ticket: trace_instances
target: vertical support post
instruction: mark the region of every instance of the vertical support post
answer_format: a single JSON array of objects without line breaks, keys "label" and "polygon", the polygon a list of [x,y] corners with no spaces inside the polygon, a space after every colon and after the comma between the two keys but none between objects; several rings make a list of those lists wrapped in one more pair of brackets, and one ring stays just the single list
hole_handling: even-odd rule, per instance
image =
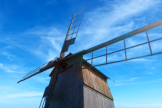
[{"label": "vertical support post", "polygon": [[79,70],[83,69],[82,68],[82,63],[83,55],[77,57],[73,59],[75,59],[74,67],[74,71]]},{"label": "vertical support post", "polygon": [[39,108],[41,108],[43,97],[42,97]]},{"label": "vertical support post", "polygon": [[150,43],[147,31],[146,30],[146,34],[147,38],[150,51],[150,52],[152,56],[152,52]]},{"label": "vertical support post", "polygon": [[125,39],[124,38],[124,43],[125,55],[126,60],[127,60],[127,56],[126,49]]},{"label": "vertical support post", "polygon": [[43,100],[42,108],[44,108],[45,102],[45,96]]}]

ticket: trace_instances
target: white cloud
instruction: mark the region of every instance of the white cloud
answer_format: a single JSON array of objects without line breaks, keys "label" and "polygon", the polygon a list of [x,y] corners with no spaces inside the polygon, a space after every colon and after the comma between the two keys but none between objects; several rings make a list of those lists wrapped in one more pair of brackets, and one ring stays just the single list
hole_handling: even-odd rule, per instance
[{"label": "white cloud", "polygon": [[18,65],[13,65],[5,66],[4,64],[0,63],[0,69],[4,70],[5,72],[14,73],[25,73],[23,69],[22,71]]},{"label": "white cloud", "polygon": [[32,35],[42,37],[40,36],[50,37],[48,36],[53,37],[59,37],[61,33],[56,27],[49,27],[37,26],[28,30],[24,33],[22,34],[27,35]]},{"label": "white cloud", "polygon": [[[155,5],[159,2],[158,1],[146,0],[128,0],[124,1],[118,1],[118,4],[113,4],[112,12],[110,8],[110,7],[107,3],[109,2],[105,1],[105,6],[101,8],[96,9],[86,14],[86,12],[84,19],[87,21],[82,23],[79,33],[80,36],[78,36],[76,42],[77,40],[76,45],[69,47],[74,48],[70,51],[74,52],[77,51],[85,49],[83,48],[88,48],[106,41],[122,34],[128,32],[139,26],[134,21],[130,21],[129,19],[139,15],[152,7],[157,6]],[[39,45],[34,46],[30,45],[24,46],[25,44],[21,45],[22,42],[13,41],[10,37],[3,42],[8,42],[12,46],[18,47],[35,55],[36,56],[38,56],[41,60],[48,61],[59,55],[65,36],[65,35],[62,30],[58,29],[55,27],[38,27],[38,26],[28,30],[24,33],[21,35],[25,35],[31,37],[37,37],[38,40],[34,41]],[[6,106],[6,105],[12,102],[14,103],[18,102],[19,107],[21,103],[25,102],[29,102],[28,105],[32,100],[34,104],[40,102],[40,100],[37,100],[37,102],[33,101],[34,96],[35,97],[39,97],[39,99],[41,99],[43,92],[39,91],[35,91],[34,89],[26,89],[26,87],[33,86],[35,87],[35,84],[32,85],[30,84],[25,87],[26,91],[22,86],[20,90],[15,90],[16,86],[13,88],[9,88],[7,92],[7,88],[1,89],[0,87],[1,91],[1,95],[0,102],[3,103],[8,103],[4,105]],[[134,85],[146,84],[151,83],[161,82],[162,80],[162,79],[158,79],[153,81],[137,82],[140,78],[138,77],[133,77],[133,78],[122,80],[115,80],[115,82],[110,86]],[[140,108],[145,107],[157,107],[161,108],[162,104],[161,103],[139,104],[129,103],[131,104],[126,103],[118,104],[118,106],[123,107],[128,107],[129,108],[136,107]],[[23,72],[19,66],[17,65],[13,65],[7,66],[1,63],[0,64],[0,69],[2,69],[6,72]],[[35,76],[34,80],[35,80],[42,83],[40,84],[44,84],[48,83],[49,78],[45,77],[41,77]],[[10,59],[14,59],[14,55],[7,53],[3,53]],[[146,61],[146,59],[138,59],[135,61]],[[24,101],[20,101],[24,99],[25,98],[29,98],[28,100]],[[11,84],[8,84],[8,86],[11,86]],[[5,91],[6,93],[7,94],[3,94]],[[44,90],[43,88],[40,89]],[[101,59],[100,62],[102,62]],[[17,92],[12,92],[15,91]]]},{"label": "white cloud", "polygon": [[6,56],[8,59],[12,61],[13,60],[21,60],[21,59],[10,53],[5,51],[3,51],[2,54]]},{"label": "white cloud", "polygon": [[29,97],[42,96],[43,93],[41,92],[26,92],[22,93],[17,93],[3,96],[2,100],[3,99],[7,99],[16,98],[24,98]]},{"label": "white cloud", "polygon": [[[83,23],[80,30],[77,38],[76,43],[79,47],[76,48],[76,46],[69,46],[72,47],[71,49],[76,49],[71,52],[75,52],[92,47],[93,46],[100,44],[113,38],[121,35],[127,32],[129,32],[138,27],[138,29],[140,24],[134,24],[136,23],[132,20],[131,22],[130,19],[135,17],[152,8],[156,6],[159,2],[159,1],[152,2],[151,0],[141,0],[135,1],[137,0],[133,0],[131,1],[128,0],[124,1],[117,1],[116,3],[112,4],[114,6],[109,6],[109,2],[107,1],[105,2],[105,6],[96,9],[90,12],[86,13],[85,12]],[[143,53],[144,54],[149,53],[149,49],[145,47],[141,46],[143,47],[136,48],[136,50],[129,52],[127,52],[127,57],[131,58],[140,55],[141,57]],[[109,59],[110,61],[114,61],[124,59],[125,55],[120,53],[120,54],[109,55]],[[130,39],[128,44],[133,45],[137,43],[141,39],[137,39],[137,41],[131,40]],[[140,59],[130,60],[133,61],[150,61],[150,60],[143,58],[144,59]],[[100,58],[101,59],[97,61],[104,62],[105,62],[105,60]],[[142,16],[141,20],[145,21],[147,19],[143,19],[143,16]],[[139,52],[139,54],[136,53]],[[86,58],[88,57],[86,56],[85,56]]]},{"label": "white cloud", "polygon": [[132,78],[124,80],[115,80],[115,82],[121,82],[119,83],[124,82],[130,82],[138,79],[142,79],[138,77],[133,77],[135,78]]},{"label": "white cloud", "polygon": [[140,78],[137,77],[135,78],[131,78],[130,81],[133,81]]},{"label": "white cloud", "polygon": [[[127,22],[127,24],[126,25],[122,25],[122,21],[123,22],[142,13],[147,10],[154,6],[158,3],[157,1],[153,2],[150,0],[141,0],[137,1],[133,0],[131,1],[126,0],[126,1],[122,2],[124,1],[118,3],[113,6],[113,10],[111,12],[108,5],[109,2],[103,7],[95,10],[86,14],[85,16],[86,18],[86,24],[80,33],[82,34],[84,38],[85,34],[88,42],[83,41],[85,42],[83,43],[89,43],[83,48],[88,48],[95,45],[99,44],[104,41],[110,39],[115,37],[113,36],[117,36],[123,34],[124,32],[128,32],[132,30],[136,25],[134,25],[134,22]],[[117,26],[118,23],[121,26]],[[81,40],[83,40],[82,38]]]},{"label": "white cloud", "polygon": [[39,82],[44,83],[49,83],[49,81],[50,77],[45,77],[35,76],[35,78],[34,79]]},{"label": "white cloud", "polygon": [[[138,2],[134,0],[130,1],[127,0],[123,2],[117,2],[112,5],[114,6],[109,7],[109,2],[106,2],[104,6],[102,8],[98,8],[84,15],[84,19],[80,32],[79,30],[79,35],[82,35],[77,37],[76,44],[75,46],[69,46],[73,49],[76,48],[74,49],[76,50],[71,50],[72,53],[77,51],[82,50],[85,48],[88,48],[106,41],[109,39],[113,38],[131,30],[136,26],[133,21],[129,21],[127,24],[123,24],[120,22],[123,22],[145,11],[150,8],[155,6],[158,2],[158,1],[153,2],[150,0],[139,0]],[[38,42],[40,38],[39,46],[36,48],[29,47],[21,48],[27,50],[41,58],[45,58],[46,60],[47,61],[53,57],[52,55],[57,56],[55,55],[59,56],[61,49],[65,36],[62,32],[55,27],[56,26],[50,27],[37,26],[33,28],[26,31],[26,32],[22,34],[25,35],[31,36],[30,35],[39,37]],[[20,46],[16,44],[17,47],[22,47],[20,44]],[[112,11],[109,10],[113,9],[112,10]],[[54,1],[49,1],[52,2]],[[85,38],[86,35],[86,40]]]},{"label": "white cloud", "polygon": [[152,75],[157,73],[159,73],[154,71],[150,72],[151,71],[147,72],[144,73]]},{"label": "white cloud", "polygon": [[65,37],[63,36],[66,36],[62,34],[62,31],[59,31],[57,28],[53,27],[36,27],[34,28],[33,28],[24,33],[24,35],[32,35],[36,36],[40,39],[39,43],[38,48],[28,48],[28,49],[31,53],[36,55],[40,57],[40,58],[44,58],[47,62],[48,61],[52,59],[57,56],[59,56],[60,50],[61,52],[61,46],[62,48],[61,44],[63,43]]},{"label": "white cloud", "polygon": [[51,43],[51,46],[59,52],[61,51],[61,46],[59,45],[59,41],[63,41],[63,39],[59,37],[60,38],[50,37],[42,37],[42,39],[45,39]]},{"label": "white cloud", "polygon": [[[4,108],[8,107],[7,108],[13,107],[20,108],[25,108],[29,107],[29,105],[33,107],[37,105],[38,106],[40,102],[41,98],[43,94],[43,90],[42,92],[32,88],[32,86],[29,87],[24,85],[25,86],[18,84],[20,85],[14,84],[17,83],[13,81],[9,83],[6,80],[4,84],[1,83],[0,92],[1,90],[0,95],[1,95],[0,100],[0,107]],[[29,103],[25,105],[26,102],[27,102]],[[3,86],[4,85],[6,86]]]}]

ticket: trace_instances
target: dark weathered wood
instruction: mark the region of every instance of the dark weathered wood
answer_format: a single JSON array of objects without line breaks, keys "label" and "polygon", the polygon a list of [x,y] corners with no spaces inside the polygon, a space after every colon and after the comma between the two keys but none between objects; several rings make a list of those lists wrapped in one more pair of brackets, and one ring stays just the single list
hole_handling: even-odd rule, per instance
[{"label": "dark weathered wood", "polygon": [[[82,69],[82,67],[84,67],[86,63],[84,62],[82,62],[82,56],[81,56],[67,62],[68,65],[66,69],[58,69],[59,65],[51,72],[50,77],[51,75],[51,80],[49,86],[49,87],[53,87],[51,86],[55,85],[54,89],[52,93],[52,98],[48,99],[49,105],[50,106],[46,108],[103,108],[108,107],[113,108],[115,107],[110,107],[113,103],[113,99],[110,91],[105,78],[109,78],[104,75],[100,74],[100,72],[96,69],[90,70],[92,69]],[[109,102],[111,104],[105,104]],[[59,74],[56,73],[59,72]]]},{"label": "dark weathered wood", "polygon": [[[80,57],[76,58],[76,62],[75,63],[76,65],[74,65],[67,69],[63,70],[59,73],[57,83],[52,97],[49,104],[49,108],[83,108],[83,80],[81,68],[82,62],[82,58],[83,57],[79,58]],[[71,60],[67,62],[69,66],[73,64],[74,64],[74,61],[75,60]],[[54,71],[53,74],[55,73]]]}]

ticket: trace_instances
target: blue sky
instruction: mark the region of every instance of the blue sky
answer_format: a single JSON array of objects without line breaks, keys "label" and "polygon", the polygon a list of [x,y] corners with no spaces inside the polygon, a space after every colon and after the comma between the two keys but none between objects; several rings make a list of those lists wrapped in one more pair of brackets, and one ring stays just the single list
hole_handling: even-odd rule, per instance
[{"label": "blue sky", "polygon": [[[45,88],[48,84],[50,79],[49,76],[50,70],[49,70],[19,84],[16,83],[28,72],[43,64],[57,56],[59,56],[60,51],[72,17],[73,13],[83,7],[86,6],[84,15],[78,36],[74,45],[70,46],[69,50],[66,54],[70,52],[74,53],[91,47],[114,38],[130,31],[162,19],[162,0],[93,0],[86,1],[86,0],[79,1],[75,0],[31,0],[33,1],[25,0],[1,0],[0,3],[0,97],[0,108],[34,108],[38,107]],[[162,55],[155,56],[144,58],[97,67],[102,72],[109,77],[108,83],[114,99],[115,108],[162,108],[162,86],[161,88],[162,78],[161,65]],[[127,46],[135,44],[144,40],[143,35],[135,37],[133,37],[125,41]],[[157,29],[148,31],[151,39],[162,36],[161,27]],[[133,56],[136,52],[147,53],[146,48],[142,47],[134,51],[127,52],[129,56]],[[161,50],[161,43],[157,44],[153,44],[154,51]],[[124,45],[120,43],[111,47],[110,51],[122,47]],[[107,58],[111,60],[117,59],[118,54]],[[98,54],[104,53],[101,51],[95,53]],[[121,58],[124,55],[120,54]],[[100,60],[101,63],[104,59]]]}]

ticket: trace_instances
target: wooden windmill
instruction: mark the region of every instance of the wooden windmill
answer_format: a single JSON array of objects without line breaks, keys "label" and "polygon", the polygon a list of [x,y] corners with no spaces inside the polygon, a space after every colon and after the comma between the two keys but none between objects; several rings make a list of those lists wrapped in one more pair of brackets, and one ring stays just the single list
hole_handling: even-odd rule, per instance
[{"label": "wooden windmill", "polygon": [[[162,25],[162,20],[153,23],[125,34],[113,39],[93,47],[79,52],[74,54],[69,53],[66,57],[64,52],[68,51],[69,45],[75,44],[74,43],[77,36],[85,8],[82,9],[74,13],[62,48],[60,55],[60,57],[50,61],[43,65],[28,73],[21,79],[18,83],[23,81],[29,78],[53,67],[55,67],[54,68],[50,74],[51,79],[49,84],[46,88],[40,105],[39,108],[114,108],[113,98],[108,85],[107,82],[108,77],[95,68],[97,66],[105,65],[139,58],[161,54],[162,52],[153,53],[152,50],[151,43],[154,42],[161,40],[162,38],[158,38],[150,41],[149,39],[149,35],[147,31],[154,28],[159,26]],[[125,40],[125,39],[135,35],[139,34],[144,32],[147,39],[147,42],[146,42],[136,45],[130,47],[126,47]],[[135,48],[143,45],[148,45],[149,51],[150,49],[150,54],[129,58],[127,56],[127,50],[133,48]],[[119,52],[123,50],[125,54],[125,58],[123,60],[119,60],[111,62],[108,62],[107,57],[111,54],[113,54]],[[124,48],[119,50],[108,53],[107,45],[108,46],[118,42],[123,40]],[[97,56],[93,56],[93,52],[104,47],[106,48],[105,54]],[[106,62],[101,64],[93,65],[93,61],[98,58],[100,58],[101,57],[105,57],[106,61]],[[88,53],[92,53],[92,57],[88,59],[83,59],[83,55],[90,54]],[[91,63],[86,62],[91,60]]]}]

